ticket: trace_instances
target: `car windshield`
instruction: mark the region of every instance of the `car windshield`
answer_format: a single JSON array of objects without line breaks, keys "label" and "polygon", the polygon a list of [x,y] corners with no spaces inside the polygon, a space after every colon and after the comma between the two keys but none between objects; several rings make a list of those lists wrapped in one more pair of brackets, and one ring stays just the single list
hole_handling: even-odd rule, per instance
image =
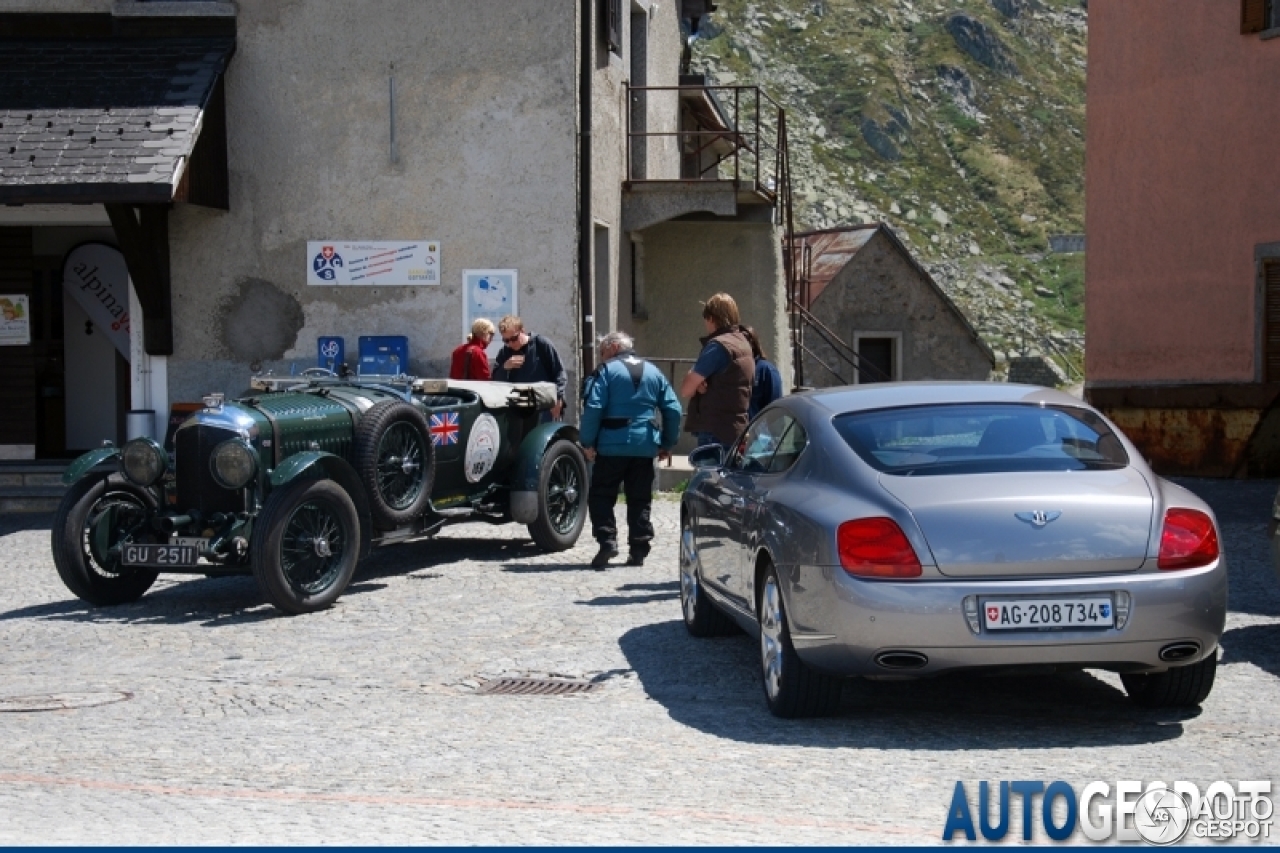
[{"label": "car windshield", "polygon": [[881,472],[903,476],[915,476],[1025,471],[1064,471],[1117,469],[1128,465],[1128,456],[1116,435],[1096,413],[1082,408],[1020,404],[950,404],[855,412],[836,416],[832,422],[841,436],[867,463]]}]

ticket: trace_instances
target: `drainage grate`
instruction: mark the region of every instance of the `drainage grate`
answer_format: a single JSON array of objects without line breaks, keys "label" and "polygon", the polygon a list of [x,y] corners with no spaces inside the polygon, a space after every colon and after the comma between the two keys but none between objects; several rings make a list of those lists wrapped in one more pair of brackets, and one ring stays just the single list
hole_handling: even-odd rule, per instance
[{"label": "drainage grate", "polygon": [[602,685],[598,683],[576,680],[505,677],[486,681],[475,692],[479,694],[496,695],[567,695],[593,692],[599,689]]},{"label": "drainage grate", "polygon": [[45,694],[11,697],[0,697],[0,712],[34,712],[67,710],[89,708],[125,701],[132,698],[132,694],[121,692],[106,692],[104,693],[67,693]]}]

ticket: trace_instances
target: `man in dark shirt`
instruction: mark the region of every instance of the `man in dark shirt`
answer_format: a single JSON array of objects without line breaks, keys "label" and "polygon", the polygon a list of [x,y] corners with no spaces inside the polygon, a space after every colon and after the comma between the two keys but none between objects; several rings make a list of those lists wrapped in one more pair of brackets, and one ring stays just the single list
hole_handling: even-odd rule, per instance
[{"label": "man in dark shirt", "polygon": [[493,379],[510,382],[551,382],[557,385],[557,402],[550,412],[551,420],[559,420],[564,406],[567,383],[567,373],[554,346],[544,337],[526,332],[520,317],[508,315],[499,322],[498,328],[504,344],[496,358],[497,367]]}]

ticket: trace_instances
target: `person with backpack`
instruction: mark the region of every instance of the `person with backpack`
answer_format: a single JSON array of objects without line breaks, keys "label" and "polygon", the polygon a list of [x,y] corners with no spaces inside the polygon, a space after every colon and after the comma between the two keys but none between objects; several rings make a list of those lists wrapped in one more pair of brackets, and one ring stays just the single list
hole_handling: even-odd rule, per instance
[{"label": "person with backpack", "polygon": [[654,458],[666,459],[679,438],[682,409],[673,389],[658,367],[634,355],[632,337],[622,332],[612,332],[601,338],[599,346],[600,364],[586,382],[579,438],[592,467],[588,504],[593,533],[600,547],[590,566],[601,571],[619,553],[616,521],[614,510],[620,487],[626,496],[629,552],[627,566],[642,566],[655,536],[650,518],[655,471]]},{"label": "person with backpack", "polygon": [[454,350],[452,354],[449,378],[457,380],[491,380],[491,370],[486,349],[495,334],[495,327],[489,319],[479,318],[472,323],[471,333],[468,340]]},{"label": "person with backpack", "polygon": [[753,420],[759,412],[784,394],[781,375],[777,367],[770,361],[753,328],[749,326],[743,326],[742,329],[750,344],[754,361],[755,367],[748,413],[748,417]]}]

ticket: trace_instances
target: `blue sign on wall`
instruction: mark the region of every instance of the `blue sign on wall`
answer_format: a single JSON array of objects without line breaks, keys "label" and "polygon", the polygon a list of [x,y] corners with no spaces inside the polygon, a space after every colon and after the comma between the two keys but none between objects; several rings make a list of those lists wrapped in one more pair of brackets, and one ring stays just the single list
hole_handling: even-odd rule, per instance
[{"label": "blue sign on wall", "polygon": [[317,338],[318,344],[318,366],[337,372],[345,360],[345,346],[343,337],[329,336],[322,336]]},{"label": "blue sign on wall", "polygon": [[358,340],[360,358],[359,375],[373,375],[396,376],[406,372],[408,361],[408,336],[361,336]]}]

